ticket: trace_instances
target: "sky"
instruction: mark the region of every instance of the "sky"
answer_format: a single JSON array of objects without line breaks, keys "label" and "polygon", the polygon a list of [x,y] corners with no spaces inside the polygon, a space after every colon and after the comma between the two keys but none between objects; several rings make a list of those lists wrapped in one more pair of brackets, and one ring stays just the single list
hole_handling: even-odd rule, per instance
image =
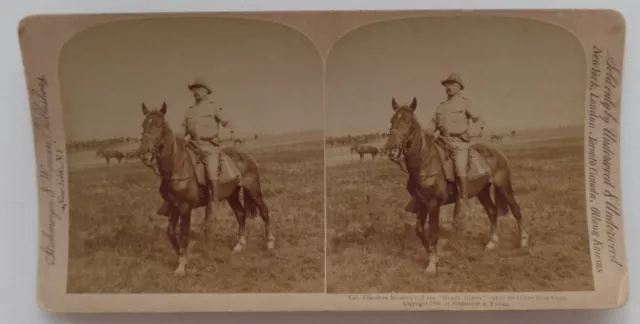
[{"label": "sky", "polygon": [[67,140],[77,140],[140,135],[142,119],[141,106],[143,101],[151,108],[159,108],[164,100],[168,106],[167,118],[176,131],[187,107],[193,104],[193,97],[186,86],[198,77],[204,77],[213,88],[212,99],[224,107],[239,134],[264,134],[313,130],[323,130],[322,89],[322,62],[312,42],[301,34],[287,27],[267,22],[228,18],[155,18],[106,24],[90,28],[76,35],[65,46],[60,57],[60,78]]},{"label": "sky", "polygon": [[432,117],[438,104],[447,98],[440,81],[452,73],[458,73],[468,87],[461,94],[471,100],[487,123],[486,130],[539,128],[584,124],[586,80],[586,58],[582,46],[576,38],[559,27],[530,20],[510,18],[448,17],[444,18],[418,18],[398,20],[367,25],[345,35],[331,48],[326,65],[326,132],[328,136],[384,131],[388,130],[392,114],[391,101],[394,96],[399,103],[409,103],[414,95],[418,101],[417,115],[423,125]]}]

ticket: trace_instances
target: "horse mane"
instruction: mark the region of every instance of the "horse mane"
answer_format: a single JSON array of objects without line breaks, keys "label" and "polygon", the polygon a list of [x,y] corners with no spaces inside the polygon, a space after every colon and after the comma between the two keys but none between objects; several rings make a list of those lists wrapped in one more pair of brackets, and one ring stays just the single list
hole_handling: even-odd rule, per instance
[{"label": "horse mane", "polygon": [[425,131],[414,112],[415,111],[408,106],[403,106],[397,109],[400,110],[406,110],[410,113],[412,126],[412,145],[405,158],[408,168],[411,164],[411,167],[419,171],[426,171],[430,175],[435,174],[442,170],[442,160],[437,150],[435,137]]}]

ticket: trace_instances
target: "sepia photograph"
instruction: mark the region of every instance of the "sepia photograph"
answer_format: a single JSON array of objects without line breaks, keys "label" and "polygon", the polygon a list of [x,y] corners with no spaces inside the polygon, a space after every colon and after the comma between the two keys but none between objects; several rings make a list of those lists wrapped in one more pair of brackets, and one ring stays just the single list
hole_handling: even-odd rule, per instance
[{"label": "sepia photograph", "polygon": [[501,292],[594,291],[585,194],[585,86],[587,60],[581,42],[567,30],[548,23],[527,19],[500,17],[459,17],[402,18],[366,25],[344,34],[331,49],[326,62],[327,236],[327,284],[329,293]]},{"label": "sepia photograph", "polygon": [[302,34],[284,25],[259,20],[205,17],[178,18],[165,17],[154,19],[134,19],[92,26],[76,34],[64,46],[58,59],[68,165],[69,211],[68,293],[174,293],[178,292],[235,293],[299,293],[324,292],[324,162],[322,95],[322,61],[312,42]]},{"label": "sepia photograph", "polygon": [[373,10],[331,11],[198,12],[40,15],[26,16],[18,26],[33,133],[38,209],[37,301],[45,311],[84,313],[129,312],[248,312],[593,309],[621,307],[628,299],[628,275],[620,182],[620,114],[625,32],[624,18],[613,10]]}]

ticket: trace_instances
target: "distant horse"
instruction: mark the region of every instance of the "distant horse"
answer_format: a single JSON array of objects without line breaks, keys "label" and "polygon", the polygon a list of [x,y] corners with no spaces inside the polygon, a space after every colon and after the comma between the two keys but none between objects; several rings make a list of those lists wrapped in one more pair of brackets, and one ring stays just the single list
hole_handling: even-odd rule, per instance
[{"label": "distant horse", "polygon": [[[392,104],[393,112],[390,135],[385,145],[388,150],[389,158],[407,172],[409,176],[406,188],[412,197],[417,218],[415,230],[429,256],[429,263],[425,271],[429,274],[435,274],[438,261],[437,246],[439,234],[440,206],[456,203],[456,215],[459,210],[457,203],[459,193],[455,181],[449,181],[445,171],[445,163],[442,156],[442,144],[431,135],[424,132],[414,113],[418,101],[414,98],[410,105],[399,106],[393,97]],[[510,209],[517,222],[521,248],[527,247],[529,238],[522,223],[522,217],[519,205],[514,197],[511,181],[511,171],[503,153],[484,144],[476,143],[471,146],[470,150],[476,150],[488,166],[489,174],[468,181],[468,196],[478,198],[490,220],[490,239],[486,246],[487,251],[495,249],[498,242],[497,226],[498,216],[507,215]],[[428,217],[429,229],[428,237],[425,236],[425,223]],[[495,190],[495,205],[491,197],[491,187]],[[457,220],[459,215],[454,216]]]},{"label": "distant horse", "polygon": [[360,144],[354,147],[352,151],[358,153],[360,157],[361,160],[363,160],[365,155],[369,153],[372,157],[372,161],[380,152],[380,150],[376,147],[371,145],[365,144]]},{"label": "distant horse", "polygon": [[102,148],[104,149],[100,149],[96,152],[96,156],[101,156],[105,159],[107,164],[110,164],[110,160],[111,158],[115,158],[118,162],[119,165],[121,162],[121,160],[125,158],[125,153],[115,150],[109,150]]},{"label": "distant horse", "polygon": [[234,138],[236,139],[233,139],[234,146],[236,144],[237,144],[241,146],[244,146],[246,141],[246,139]]},{"label": "distant horse", "polygon": [[123,154],[125,154],[124,159],[126,163],[127,161],[127,164],[130,160],[134,160],[138,158],[137,156],[133,155],[129,155],[125,153]]},{"label": "distant horse", "polygon": [[[140,146],[130,154],[140,156],[144,163],[153,167],[161,177],[159,191],[169,210],[169,224],[167,232],[170,241],[178,255],[178,266],[174,272],[175,276],[184,276],[188,258],[188,245],[192,210],[204,206],[211,207],[212,199],[206,184],[203,165],[200,160],[200,153],[196,148],[192,148],[184,138],[176,137],[165,119],[167,107],[164,101],[161,109],[150,111],[143,102],[142,109],[145,118],[142,124],[143,131]],[[235,214],[238,224],[238,240],[232,252],[240,252],[246,244],[245,223],[246,217],[254,218],[258,210],[265,226],[267,249],[274,249],[275,239],[271,232],[269,211],[263,199],[260,181],[260,174],[257,163],[253,157],[232,147],[221,148],[221,154],[229,159],[229,167],[236,168],[240,175],[236,181],[221,182],[219,197],[226,200]],[[244,208],[238,197],[242,188],[244,199]],[[179,239],[175,229],[180,222],[180,232]],[[208,220],[210,213],[205,213],[205,224]]]},{"label": "distant horse", "polygon": [[490,139],[492,140],[490,141],[494,141],[498,142],[502,140],[504,135],[498,134],[492,134]]},{"label": "distant horse", "polygon": [[387,149],[383,146],[378,148],[380,157],[382,159],[387,153]]}]

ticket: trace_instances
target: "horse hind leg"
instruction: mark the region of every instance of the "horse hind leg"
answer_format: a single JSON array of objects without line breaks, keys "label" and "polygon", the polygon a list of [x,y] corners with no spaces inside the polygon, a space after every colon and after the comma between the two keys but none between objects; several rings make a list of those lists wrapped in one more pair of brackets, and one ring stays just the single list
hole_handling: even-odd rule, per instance
[{"label": "horse hind leg", "polygon": [[246,234],[246,215],[243,207],[239,199],[239,195],[240,189],[238,188],[226,199],[229,205],[233,211],[236,217],[238,223],[238,227],[237,240],[232,252],[235,253],[241,252],[245,247],[247,243]]},{"label": "horse hind leg", "polygon": [[491,251],[497,248],[499,239],[497,231],[498,231],[498,211],[491,198],[491,186],[487,185],[480,191],[477,197],[484,208],[489,218],[490,222],[490,239],[485,248],[487,251]]},{"label": "horse hind leg", "polygon": [[523,223],[523,218],[521,212],[520,207],[515,198],[512,192],[507,192],[509,193],[504,194],[508,202],[510,208],[515,219],[516,219],[518,230],[520,242],[520,248],[527,248],[529,244],[529,236],[527,232]]},{"label": "horse hind leg", "polygon": [[270,225],[270,219],[269,210],[265,203],[261,191],[257,188],[250,190],[245,190],[245,206],[249,212],[250,216],[255,216],[255,208],[258,211],[263,221],[265,228],[265,236],[267,243],[267,249],[270,250],[274,249],[275,245],[275,238],[272,232]]},{"label": "horse hind leg", "polygon": [[529,236],[523,223],[523,219],[520,206],[515,199],[510,180],[507,176],[504,181],[496,184],[495,193],[497,210],[499,215],[507,215],[509,210],[510,210],[517,222],[518,232],[521,248],[527,248],[529,244]]}]

